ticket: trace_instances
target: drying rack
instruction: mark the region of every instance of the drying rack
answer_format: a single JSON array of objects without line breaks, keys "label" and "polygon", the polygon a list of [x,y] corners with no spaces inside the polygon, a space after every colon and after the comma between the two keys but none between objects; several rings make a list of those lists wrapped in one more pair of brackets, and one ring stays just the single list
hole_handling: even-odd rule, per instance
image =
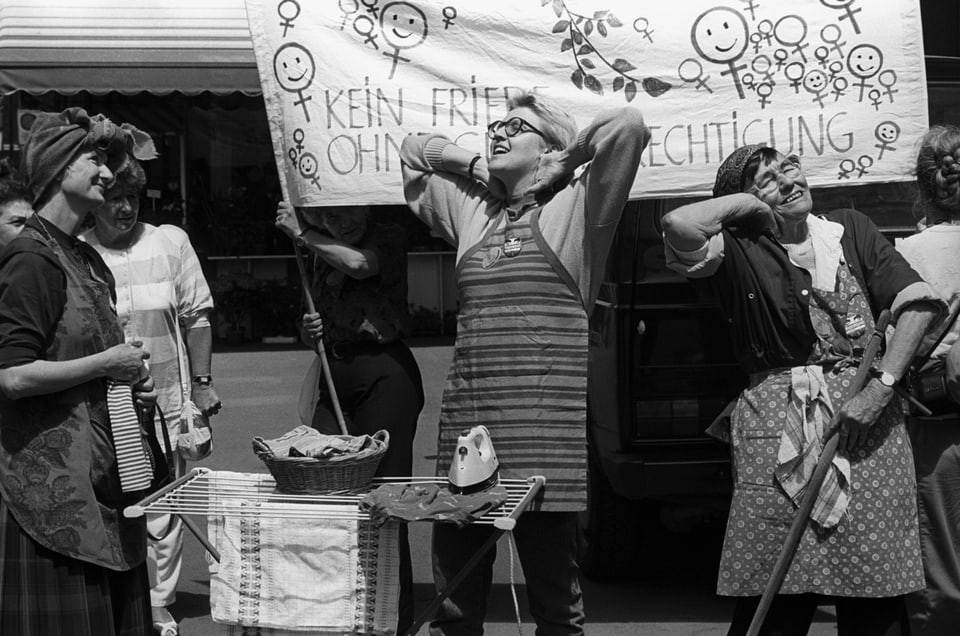
[{"label": "drying rack", "polygon": [[[126,518],[136,518],[148,513],[177,514],[215,560],[219,561],[219,553],[189,515],[247,516],[254,514],[278,518],[348,519],[367,520],[370,516],[359,508],[359,500],[382,484],[397,483],[418,485],[447,484],[445,479],[433,477],[375,478],[370,486],[360,489],[319,494],[289,494],[276,491],[274,478],[264,473],[231,473],[229,477],[205,467],[198,467],[122,511]],[[488,512],[472,523],[493,526],[494,531],[448,585],[417,617],[407,634],[412,636],[433,616],[441,604],[474,568],[505,532],[513,529],[518,519],[545,484],[545,477],[534,476],[526,479],[501,479],[499,484],[507,490],[507,501],[496,510]],[[271,504],[262,508],[250,504]]]}]

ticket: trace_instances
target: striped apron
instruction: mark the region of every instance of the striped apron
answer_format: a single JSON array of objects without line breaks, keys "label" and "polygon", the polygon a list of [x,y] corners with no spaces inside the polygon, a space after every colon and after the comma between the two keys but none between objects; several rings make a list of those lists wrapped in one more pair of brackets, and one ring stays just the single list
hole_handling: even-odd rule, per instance
[{"label": "striped apron", "polygon": [[505,220],[506,212],[488,233],[464,254],[456,270],[461,302],[453,360],[443,394],[438,445],[438,475],[447,476],[458,435],[475,425],[488,427],[504,477],[546,476],[546,487],[531,509],[554,512],[584,510],[586,503],[586,392],[588,349],[588,322],[579,289],[538,231],[539,207],[513,221]]}]

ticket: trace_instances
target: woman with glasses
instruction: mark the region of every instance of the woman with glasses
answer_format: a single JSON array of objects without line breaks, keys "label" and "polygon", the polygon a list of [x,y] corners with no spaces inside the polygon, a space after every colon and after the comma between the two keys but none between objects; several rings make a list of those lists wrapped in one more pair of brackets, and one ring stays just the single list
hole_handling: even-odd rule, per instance
[{"label": "woman with glasses", "polygon": [[[438,449],[438,475],[447,475],[458,434],[478,424],[488,427],[504,476],[546,476],[544,493],[521,518],[513,533],[525,575],[530,606],[541,634],[582,634],[584,617],[575,552],[577,515],[586,505],[586,403],[587,321],[596,297],[606,256],[650,134],[639,112],[630,108],[602,112],[580,132],[571,117],[542,95],[524,92],[509,99],[505,118],[488,126],[489,148],[484,157],[437,135],[407,136],[401,148],[405,198],[416,215],[457,249],[457,281],[461,300],[453,363],[443,394]],[[430,627],[433,634],[481,633],[495,554],[491,551],[445,602]],[[437,588],[443,590],[492,532],[486,527],[457,528],[441,523],[433,527],[434,573]]]},{"label": "woman with glasses", "polygon": [[[904,595],[923,586],[912,457],[900,400],[893,394],[926,330],[946,307],[937,293],[916,273],[864,215],[852,210],[835,210],[816,216],[808,184],[797,157],[786,157],[772,148],[749,144],[736,150],[720,165],[711,199],[680,207],[662,218],[668,265],[714,292],[729,319],[735,349],[750,378],[736,405],[727,430],[712,431],[732,444],[734,489],[717,586],[719,595],[739,597],[729,634],[745,634],[821,451],[830,417],[839,412],[840,435],[838,451],[812,511],[788,573],[764,623],[763,633],[806,634],[817,606],[824,596],[836,598],[839,634],[899,635]],[[875,316],[888,307],[898,327],[871,379],[848,401],[844,397],[874,326]]]},{"label": "woman with glasses", "polygon": [[[143,342],[148,352],[158,394],[158,408],[164,414],[172,448],[177,449],[184,400],[190,399],[205,416],[219,413],[222,404],[211,382],[212,332],[208,316],[213,307],[212,297],[196,254],[185,231],[173,225],[155,226],[140,220],[140,196],[146,184],[146,173],[138,160],[130,158],[117,173],[104,195],[106,202],[93,211],[94,226],[80,237],[94,248],[109,268],[117,282],[118,296],[116,307],[119,319],[125,330]],[[148,547],[147,555],[153,628],[161,636],[176,636],[179,628],[168,607],[174,604],[182,561],[183,529],[179,515],[147,515]],[[186,472],[186,459],[174,452],[174,468],[177,478]]]}]

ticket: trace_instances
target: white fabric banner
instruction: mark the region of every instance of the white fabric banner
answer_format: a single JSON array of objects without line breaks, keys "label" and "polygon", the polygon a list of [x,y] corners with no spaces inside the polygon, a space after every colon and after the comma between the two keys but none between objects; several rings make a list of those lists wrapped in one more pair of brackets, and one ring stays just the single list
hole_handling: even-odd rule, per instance
[{"label": "white fabric banner", "polygon": [[787,154],[799,154],[812,186],[908,180],[916,141],[928,125],[920,12],[917,0],[793,0],[789,3],[751,0],[656,2],[637,0],[412,0],[245,0],[278,161],[295,205],[388,204],[403,203],[398,148],[404,136],[416,132],[438,132],[477,152],[486,153],[485,126],[503,116],[505,101],[512,91],[534,87],[559,101],[583,126],[600,109],[628,104],[641,109],[653,133],[631,194],[632,198],[708,194],[721,159],[741,144],[766,142]]}]

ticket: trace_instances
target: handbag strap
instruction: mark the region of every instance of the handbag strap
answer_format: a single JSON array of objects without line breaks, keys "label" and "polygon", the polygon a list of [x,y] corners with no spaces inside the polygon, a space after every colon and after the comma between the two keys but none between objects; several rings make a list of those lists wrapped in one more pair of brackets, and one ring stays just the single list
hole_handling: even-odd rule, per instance
[{"label": "handbag strap", "polygon": [[174,322],[177,344],[176,342],[178,364],[180,375],[182,395],[182,400],[186,400],[191,398],[189,375],[189,369],[187,369],[185,359],[187,356],[187,348],[180,329],[179,318],[174,315]]},{"label": "handbag strap", "polygon": [[951,309],[947,322],[937,338],[925,353],[914,361],[912,365],[915,370],[919,370],[924,367],[938,346],[950,331],[960,314],[960,300],[957,301]]}]

